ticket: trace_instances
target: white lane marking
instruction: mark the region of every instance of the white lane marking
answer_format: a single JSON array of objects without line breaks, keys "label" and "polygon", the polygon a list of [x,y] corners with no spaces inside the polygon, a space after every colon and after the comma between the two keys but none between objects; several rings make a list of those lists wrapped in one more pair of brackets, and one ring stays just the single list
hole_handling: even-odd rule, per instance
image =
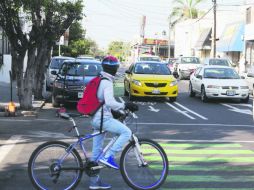
[{"label": "white lane marking", "polygon": [[154,107],[150,106],[149,106],[150,109],[148,109],[149,111],[158,112],[161,110],[159,109],[155,109]]},{"label": "white lane marking", "polygon": [[234,124],[228,124],[212,123],[209,124],[205,123],[154,123],[148,122],[150,123],[143,122],[139,122],[141,123],[137,123],[137,125],[164,125],[181,126],[205,126],[203,127],[212,126],[217,126],[222,127],[220,126],[231,127],[241,127],[254,128],[254,126],[252,125],[246,125],[242,124],[244,125]]},{"label": "white lane marking", "polygon": [[[119,97],[119,98],[121,102],[121,103],[125,103],[125,102],[122,97]],[[136,119],[139,117],[134,113],[132,113],[133,117]]]},{"label": "white lane marking", "polygon": [[38,121],[53,122],[51,121],[60,122],[66,122],[66,120],[52,119],[29,119],[31,120],[25,119],[27,120],[23,119],[0,119],[0,123],[2,121],[11,122],[9,121],[14,122],[25,122]]},{"label": "white lane marking", "polygon": [[236,107],[226,104],[222,103],[221,105],[225,106],[229,108],[230,108],[232,109],[228,109],[231,111],[244,114],[251,115],[252,115],[252,111],[248,109],[240,109]]},{"label": "white lane marking", "polygon": [[171,104],[167,102],[165,103],[180,113],[193,120],[195,119],[195,118],[186,113],[186,112],[179,109]]},{"label": "white lane marking", "polygon": [[250,104],[229,104],[232,105],[237,106],[237,105],[251,108],[254,107]]},{"label": "white lane marking", "polygon": [[15,135],[10,138],[4,143],[3,144],[0,148],[0,164],[3,160],[11,150],[13,147],[14,149],[15,144],[19,142],[21,138],[21,136],[19,135]]},{"label": "white lane marking", "polygon": [[209,119],[197,113],[182,105],[180,103],[174,102],[174,104],[175,104],[189,112],[199,117],[204,120],[208,120]]},{"label": "white lane marking", "polygon": [[234,140],[204,140],[188,139],[189,140],[181,139],[167,139],[169,140],[165,139],[153,139],[154,141],[161,142],[195,142],[197,143],[202,142],[215,143],[213,142],[220,143],[254,143],[254,141],[250,141]]}]

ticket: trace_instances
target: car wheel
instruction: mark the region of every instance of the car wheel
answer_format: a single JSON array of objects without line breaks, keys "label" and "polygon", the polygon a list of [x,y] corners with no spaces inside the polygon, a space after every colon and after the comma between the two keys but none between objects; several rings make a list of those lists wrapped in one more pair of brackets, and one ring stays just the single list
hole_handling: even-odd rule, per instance
[{"label": "car wheel", "polygon": [[204,101],[204,103],[208,101],[208,99],[206,95],[205,88],[203,85],[201,88],[201,99],[203,103]]},{"label": "car wheel", "polygon": [[249,101],[249,95],[244,99],[240,99],[241,102],[244,103],[248,103]]},{"label": "car wheel", "polygon": [[131,93],[131,87],[129,85],[129,89],[128,96],[129,94],[128,98],[129,96],[129,101],[133,101],[134,99],[134,97]]},{"label": "car wheel", "polygon": [[170,101],[171,103],[176,101],[177,97],[170,97],[169,99],[169,103]]},{"label": "car wheel", "polygon": [[196,94],[193,90],[191,82],[189,84],[189,96],[191,97],[195,97]]},{"label": "car wheel", "polygon": [[52,106],[55,107],[59,107],[60,105],[60,104],[57,100],[55,96],[52,94]]}]

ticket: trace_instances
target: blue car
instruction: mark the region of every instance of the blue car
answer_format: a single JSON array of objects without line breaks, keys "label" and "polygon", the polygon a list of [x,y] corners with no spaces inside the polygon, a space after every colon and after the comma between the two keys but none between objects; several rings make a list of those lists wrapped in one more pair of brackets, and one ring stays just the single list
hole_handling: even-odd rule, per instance
[{"label": "blue car", "polygon": [[61,68],[58,73],[53,71],[52,74],[57,76],[56,79],[53,84],[52,101],[53,107],[57,107],[61,104],[66,104],[64,103],[71,102],[76,103],[79,99],[83,97],[83,92],[85,87],[87,83],[97,76],[99,75],[102,70],[101,62],[94,60],[84,60],[78,59],[74,60],[65,60]]}]

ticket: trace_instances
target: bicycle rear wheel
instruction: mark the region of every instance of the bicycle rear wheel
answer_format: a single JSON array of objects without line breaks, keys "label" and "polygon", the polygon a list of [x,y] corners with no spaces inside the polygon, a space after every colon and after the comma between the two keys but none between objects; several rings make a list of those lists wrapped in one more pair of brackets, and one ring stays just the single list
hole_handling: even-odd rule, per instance
[{"label": "bicycle rear wheel", "polygon": [[120,170],[124,180],[130,187],[136,190],[150,190],[157,189],[163,184],[167,177],[168,173],[168,160],[165,152],[159,144],[151,140],[147,139],[139,139],[140,151],[143,156],[143,158],[148,165],[140,165],[137,158],[137,154],[135,152],[137,149],[134,141],[128,144],[123,151],[120,160]]},{"label": "bicycle rear wheel", "polygon": [[82,170],[83,166],[82,159],[78,153],[74,148],[71,152],[68,144],[63,142],[57,141],[53,141],[51,142],[47,142],[41,145],[37,148],[35,150],[32,154],[29,160],[28,167],[28,172],[30,179],[32,183],[36,189],[45,190],[52,190],[50,189],[59,190],[65,190],[74,189],[78,184],[82,176]]}]

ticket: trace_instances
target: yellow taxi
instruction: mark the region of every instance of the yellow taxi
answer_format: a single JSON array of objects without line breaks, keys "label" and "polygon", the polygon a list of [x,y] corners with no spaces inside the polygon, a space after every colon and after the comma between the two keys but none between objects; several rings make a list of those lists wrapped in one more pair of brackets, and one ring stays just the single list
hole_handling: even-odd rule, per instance
[{"label": "yellow taxi", "polygon": [[135,97],[168,97],[171,102],[175,102],[178,95],[178,87],[177,80],[175,79],[165,63],[160,62],[146,61],[138,62],[131,65],[128,70],[125,71],[124,88],[124,92],[125,96],[128,96],[131,102]]}]

